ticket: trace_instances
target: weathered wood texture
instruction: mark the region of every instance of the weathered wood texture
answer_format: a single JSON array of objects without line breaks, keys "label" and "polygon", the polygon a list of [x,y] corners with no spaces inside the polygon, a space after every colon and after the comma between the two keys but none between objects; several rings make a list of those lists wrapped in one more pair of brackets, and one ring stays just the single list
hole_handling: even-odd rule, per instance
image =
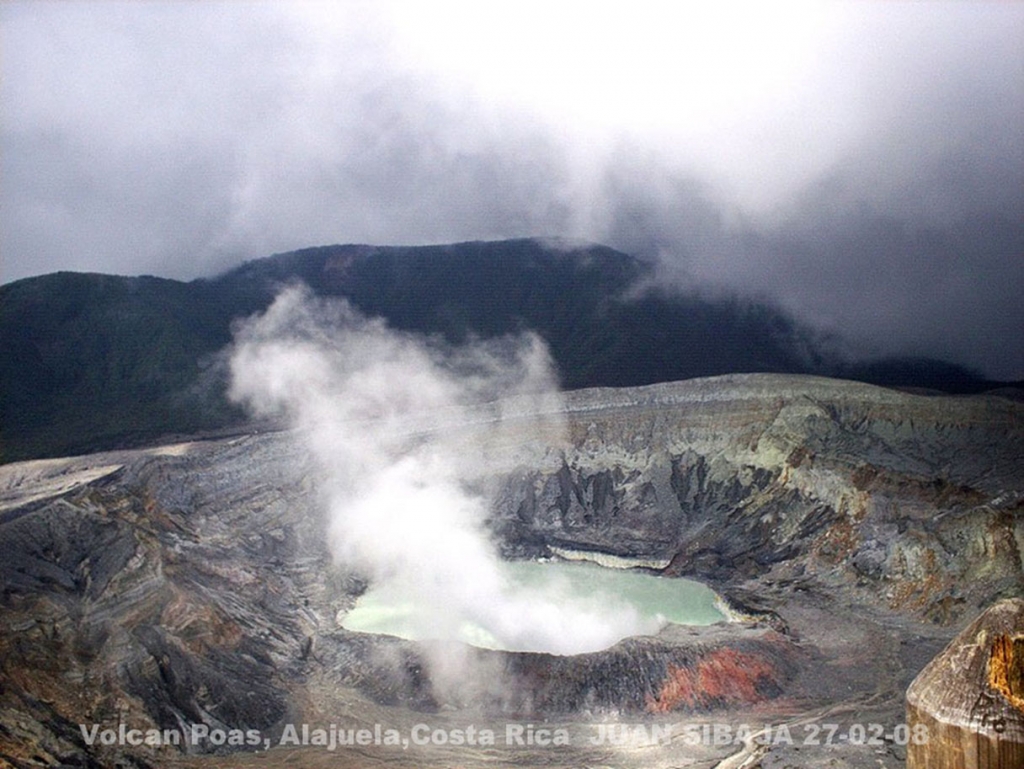
[{"label": "weathered wood texture", "polygon": [[911,741],[907,755],[907,769],[1024,769],[1024,599],[1001,600],[987,610],[952,641],[949,646],[926,666],[910,686],[907,693],[907,720],[911,734],[920,734],[927,728],[927,740]]}]

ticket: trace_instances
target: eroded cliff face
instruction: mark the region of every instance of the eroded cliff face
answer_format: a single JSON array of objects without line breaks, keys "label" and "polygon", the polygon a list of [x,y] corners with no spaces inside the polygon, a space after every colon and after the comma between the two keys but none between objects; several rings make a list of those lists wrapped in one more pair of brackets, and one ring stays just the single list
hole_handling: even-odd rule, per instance
[{"label": "eroded cliff face", "polygon": [[[291,688],[302,678],[302,644],[317,622],[306,606],[311,592],[333,591],[343,601],[347,586],[335,584],[326,553],[306,543],[322,538],[310,509],[291,509],[289,498],[301,494],[286,442],[245,440],[104,456],[104,474],[82,482],[96,458],[28,463],[3,467],[3,507],[0,511],[0,539],[3,616],[0,634],[0,736],[6,758],[29,765],[55,765],[76,760],[93,767],[132,761],[131,751],[86,743],[79,724],[131,724],[136,728],[172,729],[187,723],[221,724],[221,728],[268,728],[284,719],[292,708]],[[46,496],[19,506],[18,491],[41,488]]]},{"label": "eroded cliff face", "polygon": [[[350,719],[363,723],[378,706],[418,712],[473,708],[480,712],[537,716],[600,713],[722,712],[774,701],[827,703],[837,679],[855,683],[853,671],[877,663],[870,676],[895,676],[881,696],[888,702],[925,661],[888,627],[872,632],[875,613],[952,628],[991,600],[1024,592],[1024,405],[1005,398],[919,397],[852,383],[800,377],[742,376],[623,390],[582,391],[565,396],[567,435],[531,418],[494,452],[499,469],[490,524],[507,555],[532,556],[588,552],[610,564],[640,563],[707,580],[756,616],[750,622],[625,641],[606,652],[569,658],[466,651],[485,674],[454,687],[430,667],[439,657],[420,644],[345,632],[337,622],[365,586],[363,576],[331,560],[325,540],[317,473],[289,432],[269,433],[155,449],[3,466],[0,470],[0,754],[15,766],[159,764],[160,753],[86,744],[79,723],[169,728],[192,722],[275,735],[286,722]],[[807,636],[833,604],[858,608],[858,642],[840,638],[830,647]],[[814,622],[785,606],[803,596],[821,596]]]},{"label": "eroded cliff face", "polygon": [[858,590],[866,601],[881,597],[888,606],[946,622],[1021,588],[1024,538],[1024,408],[1003,398],[916,396],[850,382],[801,377],[756,375],[727,377],[620,391],[587,391],[569,394],[571,443],[556,466],[511,475],[496,506],[496,523],[509,547],[591,549],[644,560],[670,562],[667,571],[731,584],[748,577],[800,581]]}]

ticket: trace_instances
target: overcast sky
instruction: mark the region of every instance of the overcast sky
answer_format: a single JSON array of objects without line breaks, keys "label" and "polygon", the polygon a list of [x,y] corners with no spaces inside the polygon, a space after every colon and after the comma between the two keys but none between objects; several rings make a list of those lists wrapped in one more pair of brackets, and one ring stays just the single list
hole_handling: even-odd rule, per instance
[{"label": "overcast sky", "polygon": [[0,281],[64,269],[194,278],[278,251],[329,243],[419,244],[538,235],[599,241],[660,262],[665,282],[767,297],[820,328],[841,333],[865,352],[930,354],[981,368],[991,377],[1024,377],[1024,4],[963,2],[556,3],[508,3],[1,2]]}]

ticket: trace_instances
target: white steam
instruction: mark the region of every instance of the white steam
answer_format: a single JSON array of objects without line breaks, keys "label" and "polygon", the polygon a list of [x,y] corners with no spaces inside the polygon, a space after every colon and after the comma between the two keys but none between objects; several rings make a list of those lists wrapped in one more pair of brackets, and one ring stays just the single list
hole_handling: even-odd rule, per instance
[{"label": "white steam", "polygon": [[316,299],[303,287],[285,289],[265,313],[238,326],[231,359],[231,397],[261,416],[285,417],[290,422],[320,468],[327,511],[329,545],[337,561],[365,573],[372,581],[429,610],[419,613],[431,626],[419,629],[422,636],[454,639],[467,622],[482,628],[505,647],[571,653],[602,648],[627,635],[650,631],[631,609],[606,606],[599,612],[569,604],[552,586],[526,593],[512,588],[484,526],[498,456],[524,462],[545,443],[536,433],[560,421],[554,374],[545,343],[533,334],[454,347],[390,328],[380,319],[366,319],[343,301]]}]

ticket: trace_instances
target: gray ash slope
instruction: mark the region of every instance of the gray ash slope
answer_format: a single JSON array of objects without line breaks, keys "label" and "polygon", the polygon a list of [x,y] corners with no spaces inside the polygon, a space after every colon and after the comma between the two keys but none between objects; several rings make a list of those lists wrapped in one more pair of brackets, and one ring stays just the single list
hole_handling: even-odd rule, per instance
[{"label": "gray ash slope", "polygon": [[926,397],[850,382],[810,377],[741,375],[621,390],[591,390],[568,394],[572,446],[556,473],[512,485],[503,501],[508,541],[519,540],[590,548],[632,556],[673,558],[672,571],[730,580],[743,575],[757,578],[777,566],[796,572],[807,566],[814,574],[870,586],[889,585],[894,607],[904,599],[928,614],[982,605],[994,596],[981,593],[972,600],[960,592],[978,569],[1020,585],[1022,477],[1024,469],[1020,403],[995,397]]},{"label": "gray ash slope", "polygon": [[[831,685],[866,665],[864,675],[893,676],[879,699],[891,714],[902,708],[902,689],[928,657],[911,654],[913,633],[894,636],[894,626],[924,628],[918,648],[929,649],[997,598],[1024,594],[1024,404],[993,396],[923,397],[850,382],[795,376],[749,374],[627,389],[578,391],[564,396],[569,440],[555,440],[536,419],[522,419],[522,441],[551,442],[542,460],[526,467],[510,459],[499,480],[489,523],[507,556],[535,556],[571,550],[667,563],[666,573],[706,579],[741,606],[772,620],[711,629],[684,642],[668,634],[625,641],[607,652],[572,659],[512,654],[482,661],[517,679],[517,687],[479,687],[451,693],[433,684],[427,660],[413,644],[346,632],[337,623],[365,585],[362,576],[332,562],[326,547],[315,472],[289,432],[271,432],[160,448],[11,464],[0,470],[0,756],[14,766],[159,764],[162,753],[86,746],[77,724],[126,722],[171,729],[188,722],[274,733],[286,722],[345,717],[363,719],[378,706],[416,713],[459,709],[573,719],[584,713],[728,712],[781,700],[813,707],[837,706],[848,694]],[[736,700],[709,692],[672,696],[688,669],[722,650],[756,665],[760,675],[733,688],[750,696]],[[805,618],[810,595],[826,616],[842,605],[879,644],[866,662],[841,645],[816,641]],[[899,657],[900,673],[869,667]]]}]

